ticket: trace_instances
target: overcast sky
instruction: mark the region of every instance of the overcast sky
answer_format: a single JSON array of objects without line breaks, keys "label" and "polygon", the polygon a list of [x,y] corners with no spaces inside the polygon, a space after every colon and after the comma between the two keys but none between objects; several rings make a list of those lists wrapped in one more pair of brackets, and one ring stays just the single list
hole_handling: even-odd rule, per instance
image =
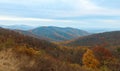
[{"label": "overcast sky", "polygon": [[40,26],[55,26],[66,27],[83,28],[111,28],[119,30],[120,26],[120,0],[0,0],[0,25],[23,25]]}]

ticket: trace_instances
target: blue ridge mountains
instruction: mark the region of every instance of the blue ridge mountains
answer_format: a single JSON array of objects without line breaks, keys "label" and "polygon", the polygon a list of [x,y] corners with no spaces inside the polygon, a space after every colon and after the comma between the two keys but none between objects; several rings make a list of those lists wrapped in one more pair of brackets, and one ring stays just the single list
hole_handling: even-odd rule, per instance
[{"label": "blue ridge mountains", "polygon": [[14,25],[12,26],[3,26],[1,27],[5,28],[17,31],[17,32],[27,35],[35,37],[42,39],[46,39],[52,41],[64,41],[73,39],[83,36],[85,36],[91,34],[86,31],[74,28],[67,27],[65,28],[58,27],[52,26],[47,26],[37,27],[37,28],[25,25]]}]

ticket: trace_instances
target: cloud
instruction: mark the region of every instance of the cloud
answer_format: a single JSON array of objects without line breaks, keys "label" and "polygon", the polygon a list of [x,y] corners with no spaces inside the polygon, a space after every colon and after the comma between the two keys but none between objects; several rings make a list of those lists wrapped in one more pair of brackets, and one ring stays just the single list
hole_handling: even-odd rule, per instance
[{"label": "cloud", "polygon": [[[2,7],[1,11],[0,12],[2,12],[1,15],[2,13],[6,14],[27,17],[33,17],[46,18],[44,17],[49,18],[58,18],[69,17],[84,16],[94,15],[113,16],[113,15],[116,16],[120,16],[120,9],[112,9],[101,6],[100,6],[92,0],[29,0],[29,4],[27,0],[4,0],[0,1],[0,3],[5,4],[6,5],[1,6],[0,8]],[[7,13],[6,11],[7,9]]]},{"label": "cloud", "polygon": [[5,21],[35,21],[48,22],[72,22],[74,21],[66,20],[61,20],[49,19],[36,18],[30,18],[20,17],[16,17],[4,16],[0,16],[0,20]]},{"label": "cloud", "polygon": [[81,10],[81,9],[84,10],[98,10],[102,9],[102,8],[93,3],[91,0],[76,0],[76,4],[75,4],[77,8]]}]

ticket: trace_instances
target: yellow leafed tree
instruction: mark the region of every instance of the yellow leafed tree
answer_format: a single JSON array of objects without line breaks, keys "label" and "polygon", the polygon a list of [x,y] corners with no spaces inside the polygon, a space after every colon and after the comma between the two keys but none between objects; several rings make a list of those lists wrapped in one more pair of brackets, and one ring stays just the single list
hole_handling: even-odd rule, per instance
[{"label": "yellow leafed tree", "polygon": [[87,50],[84,54],[82,60],[83,63],[85,67],[90,68],[97,68],[98,67],[100,63],[96,58],[92,50],[88,49]]}]

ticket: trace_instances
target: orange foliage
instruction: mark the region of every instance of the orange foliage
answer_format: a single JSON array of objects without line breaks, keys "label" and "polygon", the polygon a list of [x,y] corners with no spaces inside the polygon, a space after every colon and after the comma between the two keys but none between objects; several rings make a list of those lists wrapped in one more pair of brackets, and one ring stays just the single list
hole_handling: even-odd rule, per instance
[{"label": "orange foliage", "polygon": [[40,51],[38,51],[32,48],[29,48],[24,45],[25,46],[20,46],[15,48],[15,50],[21,53],[25,53],[29,55],[39,55],[40,53]]},{"label": "orange foliage", "polygon": [[82,60],[85,67],[90,68],[97,68],[98,67],[100,63],[99,62],[94,55],[92,50],[88,49],[87,50],[85,54],[84,52],[83,59]]}]

